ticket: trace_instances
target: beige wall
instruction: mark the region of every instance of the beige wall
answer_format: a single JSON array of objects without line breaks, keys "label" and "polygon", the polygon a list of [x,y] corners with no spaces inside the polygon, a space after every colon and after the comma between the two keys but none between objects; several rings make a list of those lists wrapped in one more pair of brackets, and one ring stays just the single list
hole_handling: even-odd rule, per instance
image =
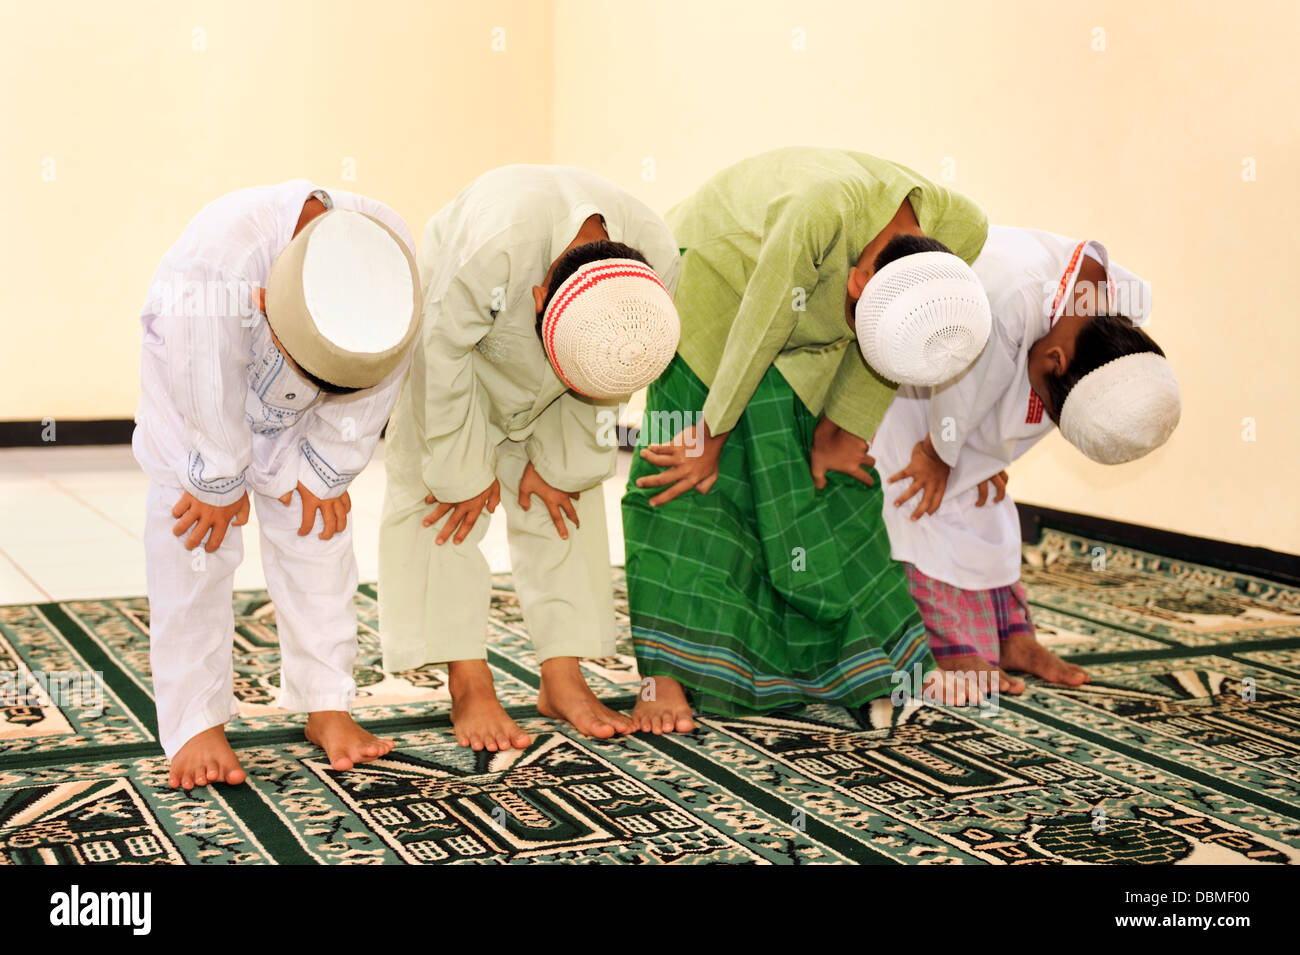
[{"label": "beige wall", "polygon": [[[1013,468],[1011,488],[1020,500],[1199,535],[1300,553],[1296,405],[1300,280],[1294,219],[1300,204],[1300,73],[1295,62],[1300,6],[1292,2],[1194,3],[1171,0],[1078,4],[1047,0],[943,0],[927,3],[660,0],[636,6],[633,39],[627,5],[587,0],[558,0],[555,22],[555,153],[560,160],[600,171],[665,210],[718,168],[761,150],[796,143],[842,146],[887,155],[939,179],[951,158],[956,186],[981,201],[995,223],[1038,227],[1104,241],[1116,259],[1150,280],[1155,294],[1152,331],[1175,365],[1185,394],[1182,424],[1169,445],[1140,462],[1117,469],[1094,465],[1053,435]],[[1258,181],[1242,181],[1243,157],[1255,157]],[[1257,441],[1242,441],[1244,418],[1255,420]],[[1092,51],[1096,27],[1104,29],[1105,52]],[[794,50],[795,30],[802,30],[807,50]]]},{"label": "beige wall", "polygon": [[[940,179],[950,158],[954,185],[982,201],[994,222],[1035,226],[1105,241],[1115,257],[1153,282],[1156,305],[1152,331],[1174,361],[1184,387],[1184,423],[1168,446],[1140,463],[1112,470],[1091,464],[1054,436],[1015,466],[1011,486],[1020,500],[1300,553],[1294,403],[1299,283],[1292,217],[1300,199],[1300,72],[1293,63],[1300,7],[1289,0],[1227,3],[1000,0],[915,3],[661,0],[646,5],[576,0],[465,3],[408,1],[32,2],[0,4],[0,210],[8,346],[0,349],[0,419],[129,417],[135,403],[139,305],[158,257],[202,204],[232,188],[302,176],[373,195],[395,206],[415,228],[475,174],[508,161],[553,161],[591,167],[665,210],[719,167],[755,152],[792,143],[837,145],[882,153]],[[1255,157],[1259,181],[1242,182],[1242,158]],[[505,28],[506,52],[492,51],[492,29]],[[1257,441],[1242,441],[1244,418],[1255,420]],[[41,180],[45,156],[55,160],[55,181]],[[344,157],[355,158],[356,180],[343,180]],[[205,30],[206,51],[192,50],[195,29]],[[1105,29],[1105,52],[1092,50],[1097,27]]]},{"label": "beige wall", "polygon": [[[4,270],[6,343],[0,350],[0,419],[131,417],[138,392],[139,310],[157,262],[191,217],[210,200],[237,188],[304,177],[386,201],[407,219],[418,237],[427,217],[478,173],[502,163],[550,159],[552,130],[550,8],[530,1],[434,4],[420,0],[205,0],[201,2],[26,1],[0,3],[0,213],[0,262]],[[504,27],[505,52],[493,52],[493,28]],[[53,157],[55,179],[43,182],[44,157]],[[207,49],[194,50],[197,29]],[[349,157],[356,178],[344,178]]]}]

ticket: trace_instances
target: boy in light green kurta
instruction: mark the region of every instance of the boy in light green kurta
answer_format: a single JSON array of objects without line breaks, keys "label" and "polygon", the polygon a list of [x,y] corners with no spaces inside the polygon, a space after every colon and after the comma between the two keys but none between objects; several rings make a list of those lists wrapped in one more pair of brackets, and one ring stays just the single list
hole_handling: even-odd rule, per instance
[{"label": "boy in light green kurta", "polygon": [[792,147],[754,157],[719,173],[667,216],[684,254],[676,299],[683,329],[677,357],[648,395],[647,418],[698,408],[703,417],[668,444],[643,444],[623,503],[630,610],[639,668],[655,680],[634,714],[643,730],[686,731],[693,725],[683,684],[701,708],[718,712],[755,712],[817,699],[858,706],[893,689],[892,673],[933,662],[901,567],[891,561],[868,444],[895,390],[867,366],[856,343],[852,313],[882,251],[947,249],[970,264],[986,239],[987,218],[971,200],[895,163],[857,152]]},{"label": "boy in light green kurta", "polygon": [[540,340],[538,319],[556,289],[585,262],[640,255],[671,291],[680,265],[676,244],[662,219],[624,190],[590,172],[563,166],[513,165],[483,174],[427,223],[419,263],[425,306],[424,326],[389,427],[385,461],[388,481],[380,533],[379,614],[385,669],[398,670],[448,662],[453,724],[460,744],[492,751],[525,748],[530,740],[495,699],[485,646],[491,587],[489,567],[478,547],[498,501],[506,513],[514,586],[541,664],[538,709],[592,736],[605,737],[634,729],[631,720],[600,703],[583,680],[578,659],[613,655],[616,628],[601,481],[615,472],[617,405],[578,396],[557,374]]}]

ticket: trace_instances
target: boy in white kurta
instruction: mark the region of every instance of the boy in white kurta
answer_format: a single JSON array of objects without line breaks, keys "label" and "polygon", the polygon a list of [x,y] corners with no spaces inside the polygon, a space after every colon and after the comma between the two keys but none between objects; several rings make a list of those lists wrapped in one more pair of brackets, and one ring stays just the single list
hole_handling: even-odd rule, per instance
[{"label": "boy in white kurta", "polygon": [[[426,321],[390,426],[385,461],[388,479],[380,542],[379,609],[385,669],[398,670],[447,661],[455,729],[460,745],[496,751],[529,745],[529,739],[496,701],[485,650],[491,584],[488,566],[477,545],[487,530],[481,511],[505,508],[514,585],[541,664],[538,710],[598,737],[633,730],[632,721],[599,703],[582,678],[577,659],[612,655],[615,637],[609,554],[601,483],[615,471],[617,403],[585,397],[561,378],[540,337],[543,308],[575,271],[612,258],[646,271],[646,287],[673,290],[678,270],[678,248],[664,221],[628,193],[589,172],[567,167],[516,165],[483,174],[429,221],[419,261]],[[658,375],[676,348],[676,334],[641,386]],[[640,255],[654,272],[628,259]]]},{"label": "boy in white kurta", "polygon": [[[1034,230],[991,226],[985,246],[973,266],[988,295],[994,320],[989,342],[972,368],[937,388],[900,387],[870,447],[881,473],[904,492],[887,496],[883,511],[894,558],[907,564],[910,589],[921,611],[938,665],[962,671],[998,668],[1032,673],[1050,681],[1076,685],[1088,679],[1081,668],[1065,663],[1036,641],[1020,579],[1020,527],[1014,503],[1006,493],[1006,467],[1053,429],[1070,394],[1089,376],[1113,373],[1117,357],[1139,355],[1162,364],[1158,346],[1136,327],[1146,324],[1150,307],[1150,288],[1133,274],[1109,262],[1104,246]],[[1177,394],[1156,374],[1146,404],[1151,432],[1138,428],[1129,435],[1136,443],[1107,461],[1129,460],[1163,442],[1177,421]],[[1022,692],[1025,684],[1000,673],[1001,692]],[[1062,425],[1063,432],[1091,455],[1088,443]]]},{"label": "boy in white kurta", "polygon": [[[250,493],[257,502],[262,557],[282,652],[282,707],[308,712],[307,737],[323,747],[337,770],[385,754],[393,745],[362,730],[350,717],[357,628],[352,602],[357,582],[347,486],[369,459],[398,392],[419,320],[418,289],[410,231],[395,211],[373,200],[296,181],[237,191],[209,204],[191,222],[158,267],[143,313],[142,387],[133,442],[136,457],[150,478],[145,532],[152,669],[161,743],[171,762],[171,787],[241,782],[245,775],[225,736],[224,724],[240,712],[233,693],[233,575],[243,556],[240,526],[248,520]],[[352,276],[348,266],[372,253],[360,266],[367,276]]]}]

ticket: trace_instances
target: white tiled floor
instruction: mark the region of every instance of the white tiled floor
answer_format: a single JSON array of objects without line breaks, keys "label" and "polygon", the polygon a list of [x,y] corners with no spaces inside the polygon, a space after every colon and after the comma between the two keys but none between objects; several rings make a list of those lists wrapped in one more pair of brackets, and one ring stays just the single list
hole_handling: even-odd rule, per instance
[{"label": "white tiled floor", "polygon": [[[144,552],[141,537],[147,481],[127,446],[0,449],[0,604],[145,594]],[[352,484],[354,539],[361,581],[375,581],[378,567],[378,528],[384,490],[383,443],[369,466]],[[631,455],[620,452],[618,473],[604,485],[612,561],[620,565],[624,559],[619,500],[626,482]],[[251,589],[264,586],[254,515],[244,533],[245,558],[235,578],[236,588]],[[481,546],[495,572],[510,569],[504,519],[499,509]]]}]

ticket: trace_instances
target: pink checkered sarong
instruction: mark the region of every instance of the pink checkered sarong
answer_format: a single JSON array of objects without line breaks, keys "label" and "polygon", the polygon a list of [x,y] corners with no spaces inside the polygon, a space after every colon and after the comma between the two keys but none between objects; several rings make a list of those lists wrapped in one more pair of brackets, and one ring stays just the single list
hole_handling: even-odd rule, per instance
[{"label": "pink checkered sarong", "polygon": [[994,665],[998,665],[1000,644],[1015,633],[1034,633],[1024,589],[1018,581],[1010,585],[986,590],[965,590],[927,576],[910,564],[905,564],[909,589],[917,605],[926,628],[932,652],[936,659],[977,654]]}]

